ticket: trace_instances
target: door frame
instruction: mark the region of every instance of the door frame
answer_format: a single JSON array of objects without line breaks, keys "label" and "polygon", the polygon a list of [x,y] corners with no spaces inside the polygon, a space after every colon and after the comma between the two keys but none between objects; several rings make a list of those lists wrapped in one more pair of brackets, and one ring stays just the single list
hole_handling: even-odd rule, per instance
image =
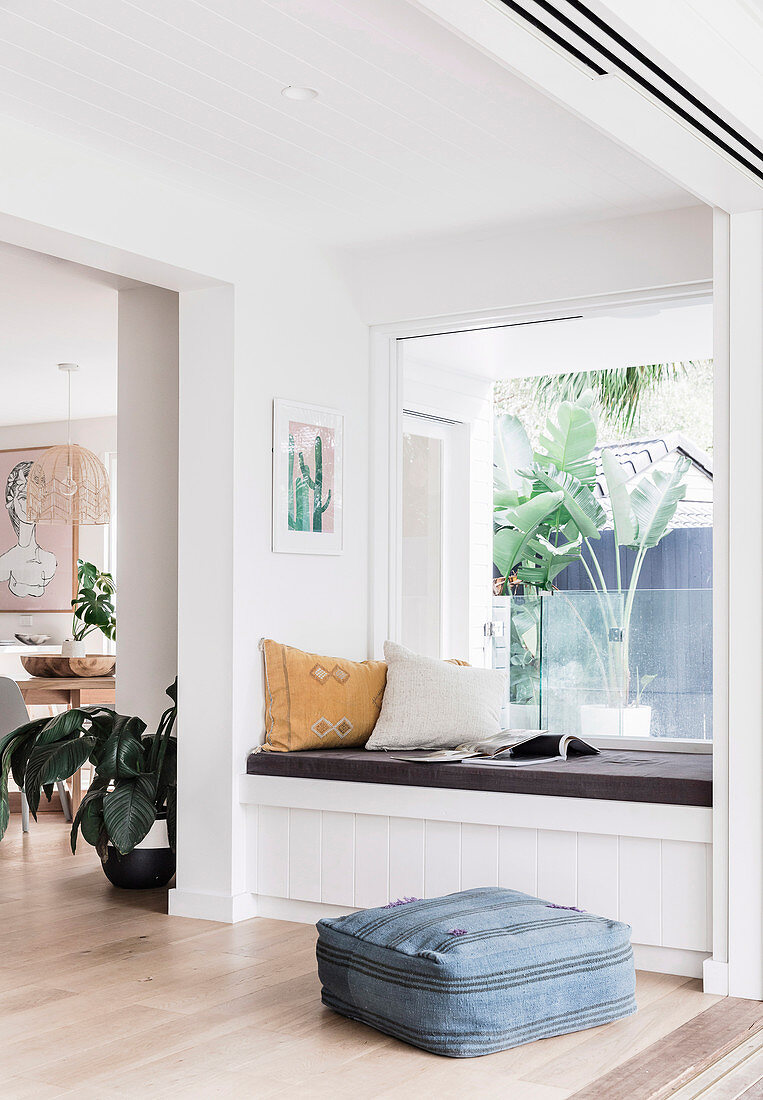
[{"label": "door frame", "polygon": [[[468,470],[470,462],[470,426],[468,421],[437,415],[421,407],[419,403],[406,400],[402,415],[402,430],[411,430],[405,420],[414,421],[419,425],[421,435],[440,440],[442,447],[440,506],[441,530],[440,596],[441,614],[439,630],[439,656],[468,658],[469,645],[469,528],[453,524],[453,499],[457,496],[469,500],[469,486]],[[401,583],[396,586],[395,618],[390,625],[396,639],[402,629],[402,568],[403,532],[396,548],[400,558],[397,566]],[[457,595],[458,577],[466,579],[463,594]],[[401,499],[403,472],[401,468]]]}]

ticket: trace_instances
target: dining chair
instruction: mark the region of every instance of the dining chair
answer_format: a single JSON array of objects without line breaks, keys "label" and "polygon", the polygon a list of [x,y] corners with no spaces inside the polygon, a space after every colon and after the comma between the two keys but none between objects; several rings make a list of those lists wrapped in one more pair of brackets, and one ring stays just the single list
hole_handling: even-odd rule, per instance
[{"label": "dining chair", "polygon": [[[0,737],[14,730],[29,721],[29,715],[20,689],[13,679],[0,676]],[[61,801],[66,822],[72,820],[71,804],[69,794],[63,781],[59,780],[56,784]],[[25,794],[21,791],[22,829],[24,833],[29,832],[29,809]]]}]

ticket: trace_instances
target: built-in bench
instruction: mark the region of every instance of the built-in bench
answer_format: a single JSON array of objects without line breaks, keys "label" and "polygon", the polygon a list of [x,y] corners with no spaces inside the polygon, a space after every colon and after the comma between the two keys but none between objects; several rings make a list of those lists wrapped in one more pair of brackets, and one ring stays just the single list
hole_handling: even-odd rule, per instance
[{"label": "built-in bench", "polygon": [[709,754],[605,750],[598,756],[519,768],[503,768],[473,761],[444,765],[399,761],[394,753],[328,750],[311,752],[251,754],[241,785],[241,799],[247,808],[247,883],[261,915],[307,921],[408,896],[431,896],[477,886],[505,885],[565,905],[574,905],[631,923],[639,967],[699,977],[711,947],[712,758]]},{"label": "built-in bench", "polygon": [[[426,787],[652,803],[683,806],[712,806],[712,756],[708,754],[602,750],[598,756],[579,757],[520,768],[510,768],[472,760],[443,764],[421,764],[400,759],[395,753],[342,750],[324,750],[287,753],[254,752],[248,758],[247,774]],[[425,752],[406,752],[405,756],[426,756]]]}]

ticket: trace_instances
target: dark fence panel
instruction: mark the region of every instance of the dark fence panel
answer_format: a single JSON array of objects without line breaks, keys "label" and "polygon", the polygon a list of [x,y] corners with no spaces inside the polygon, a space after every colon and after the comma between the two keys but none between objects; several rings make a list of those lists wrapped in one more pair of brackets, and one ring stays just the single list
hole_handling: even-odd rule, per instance
[{"label": "dark fence panel", "polygon": [[[712,528],[681,528],[669,532],[657,546],[647,552],[637,588],[655,590],[712,588]],[[605,579],[608,589],[616,588],[615,548],[613,531],[606,531],[592,545]],[[564,570],[554,582],[563,591],[584,591],[590,589],[590,582],[582,563],[573,563]],[[636,551],[626,550],[620,554],[624,586],[631,575],[636,555]],[[583,556],[592,569],[592,563],[588,551],[584,547]]]}]

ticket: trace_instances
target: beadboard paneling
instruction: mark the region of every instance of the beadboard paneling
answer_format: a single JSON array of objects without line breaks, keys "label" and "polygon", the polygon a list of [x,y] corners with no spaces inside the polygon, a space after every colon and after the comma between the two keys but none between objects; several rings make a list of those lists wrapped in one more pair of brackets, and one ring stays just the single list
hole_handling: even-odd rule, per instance
[{"label": "beadboard paneling", "polygon": [[326,810],[262,806],[251,819],[257,855],[253,893],[297,901],[358,908],[377,906],[403,896],[428,897],[496,883],[564,905],[574,905],[631,924],[633,943],[664,949],[694,952],[711,950],[709,892],[710,846],[705,842],[507,826]]},{"label": "beadboard paneling", "polygon": [[501,826],[499,830],[499,885],[505,888],[515,889],[533,895],[537,895],[537,829],[514,828]]},{"label": "beadboard paneling", "polygon": [[619,894],[619,908],[621,916],[632,926],[632,938],[636,943],[661,944],[662,913],[661,908],[661,840],[636,837],[621,837],[619,841],[619,861],[620,871]]},{"label": "beadboard paneling", "polygon": [[618,919],[618,838],[596,834],[578,833],[578,864],[577,903],[579,907],[606,917]]},{"label": "beadboard paneling", "polygon": [[711,943],[706,898],[701,897],[692,886],[706,874],[707,858],[704,846],[679,841],[662,841],[661,881],[663,922],[662,927],[662,944],[669,947],[684,947],[701,950],[706,948]]},{"label": "beadboard paneling", "polygon": [[461,841],[460,835],[462,826],[459,822],[449,822],[426,820],[425,825],[425,857],[424,896],[432,897],[455,892],[461,889],[460,860],[454,860],[454,852],[459,852]]},{"label": "beadboard paneling", "polygon": [[288,897],[289,839],[289,809],[264,805],[258,808],[257,845],[258,858],[257,863],[257,892],[273,896]]},{"label": "beadboard paneling", "polygon": [[389,896],[390,900],[407,896],[422,897],[424,892],[424,821],[419,819],[392,817],[389,823]]},{"label": "beadboard paneling", "polygon": [[554,830],[538,830],[538,876],[538,896],[556,904],[573,906],[577,904],[577,833]]},{"label": "beadboard paneling", "polygon": [[389,830],[389,820],[386,816],[360,814],[355,815],[354,852],[355,890],[354,905],[359,908],[374,907],[385,904],[389,898],[388,882],[389,878],[388,846]]},{"label": "beadboard paneling", "polygon": [[498,830],[496,826],[465,823],[461,827],[461,879],[462,889],[470,889],[482,886],[498,886]]},{"label": "beadboard paneling", "polygon": [[327,811],[322,813],[321,844],[321,900],[349,906],[354,904],[354,885],[355,815]]},{"label": "beadboard paneling", "polygon": [[320,811],[297,809],[289,809],[289,897],[309,901],[321,901],[321,825],[322,815]]}]

